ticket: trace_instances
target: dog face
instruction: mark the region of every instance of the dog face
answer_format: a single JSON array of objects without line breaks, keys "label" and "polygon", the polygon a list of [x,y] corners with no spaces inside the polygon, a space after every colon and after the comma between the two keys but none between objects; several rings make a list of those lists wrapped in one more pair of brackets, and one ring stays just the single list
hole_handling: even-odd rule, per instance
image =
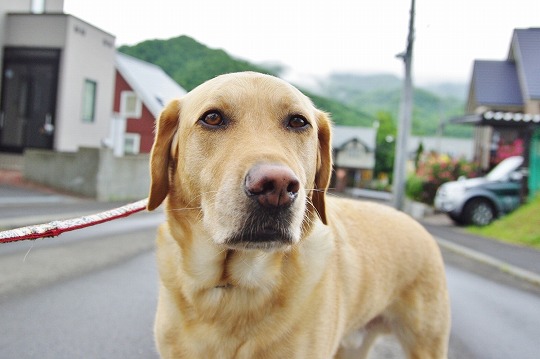
[{"label": "dog face", "polygon": [[157,121],[155,142],[151,155],[151,186],[148,207],[149,211],[155,208],[169,195],[169,211],[181,210],[185,208],[200,208],[200,221],[214,243],[234,249],[284,250],[299,242],[317,215],[326,224],[324,196],[330,177],[331,168],[330,121],[325,114],[314,107],[310,100],[294,87],[275,77],[254,73],[239,73],[220,76],[201,85],[179,100],[171,102],[162,113]]}]

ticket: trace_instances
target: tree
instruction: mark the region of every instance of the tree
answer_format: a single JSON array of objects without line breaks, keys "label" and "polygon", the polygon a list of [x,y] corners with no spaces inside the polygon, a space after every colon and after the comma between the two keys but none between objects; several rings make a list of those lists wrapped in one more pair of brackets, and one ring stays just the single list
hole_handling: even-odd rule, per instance
[{"label": "tree", "polygon": [[384,111],[377,112],[376,118],[379,123],[376,138],[375,169],[375,175],[378,179],[381,175],[387,175],[391,184],[394,163],[395,143],[397,132],[396,124],[390,112]]}]

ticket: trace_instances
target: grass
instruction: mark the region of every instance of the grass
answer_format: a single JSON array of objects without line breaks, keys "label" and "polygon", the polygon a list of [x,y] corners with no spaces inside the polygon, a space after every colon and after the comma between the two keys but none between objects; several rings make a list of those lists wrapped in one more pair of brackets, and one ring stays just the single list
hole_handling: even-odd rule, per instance
[{"label": "grass", "polygon": [[500,240],[506,242],[540,249],[540,194],[533,199],[510,214],[499,219],[487,226],[483,227],[470,227],[466,229],[471,233]]}]

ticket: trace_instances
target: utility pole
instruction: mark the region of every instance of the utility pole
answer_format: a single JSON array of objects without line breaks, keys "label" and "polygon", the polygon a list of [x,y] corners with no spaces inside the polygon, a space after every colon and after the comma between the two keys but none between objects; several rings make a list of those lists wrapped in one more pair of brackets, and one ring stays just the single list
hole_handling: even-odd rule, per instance
[{"label": "utility pole", "polygon": [[393,204],[396,209],[403,210],[405,189],[406,173],[406,166],[408,159],[408,140],[410,136],[413,107],[413,88],[411,71],[413,50],[414,32],[415,0],[411,1],[410,17],[406,51],[396,56],[403,60],[404,64],[405,72],[400,109],[398,127],[398,133],[395,151],[395,158],[393,176]]}]

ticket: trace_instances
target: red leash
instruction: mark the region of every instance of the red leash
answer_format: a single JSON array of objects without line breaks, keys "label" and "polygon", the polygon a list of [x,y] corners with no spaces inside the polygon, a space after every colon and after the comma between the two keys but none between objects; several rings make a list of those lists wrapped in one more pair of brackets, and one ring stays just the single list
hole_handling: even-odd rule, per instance
[{"label": "red leash", "polygon": [[39,238],[56,237],[63,233],[92,226],[128,216],[146,209],[147,198],[121,207],[96,214],[65,220],[55,221],[45,224],[36,225],[0,232],[0,243],[7,243],[26,240],[34,240]]}]

